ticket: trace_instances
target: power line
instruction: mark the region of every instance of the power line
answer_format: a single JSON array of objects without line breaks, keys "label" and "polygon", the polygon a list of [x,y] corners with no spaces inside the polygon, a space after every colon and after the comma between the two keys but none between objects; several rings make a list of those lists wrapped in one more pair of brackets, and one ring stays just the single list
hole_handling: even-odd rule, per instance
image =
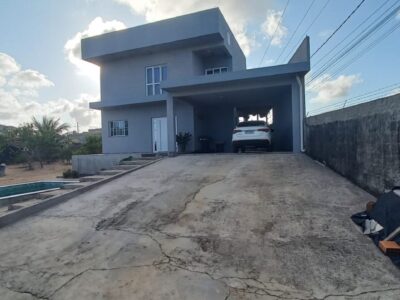
[{"label": "power line", "polygon": [[[372,26],[373,27],[369,30],[359,38],[348,44],[349,45],[346,49],[346,46],[335,56],[330,59],[325,65],[320,68],[317,72],[307,83],[308,85],[317,78],[322,75],[328,69],[333,67],[339,63],[345,57],[358,47],[380,29],[386,24],[395,16],[400,9],[400,6],[398,6],[375,25],[371,25],[367,28],[365,30]],[[341,71],[347,68],[356,61],[375,47],[397,29],[400,25],[399,23],[393,26],[386,31],[384,33],[358,52],[354,57],[345,63],[340,67],[332,74],[328,76],[313,86],[314,88],[318,86],[323,84],[323,82],[333,77]]]},{"label": "power line", "polygon": [[[351,65],[361,58],[363,56],[374,48],[381,42],[384,40],[391,34],[400,27],[400,23],[392,27],[387,31],[375,40],[369,44],[363,49],[354,55],[354,57],[349,60],[345,63],[338,69],[332,74],[330,76],[331,78],[335,76],[342,71],[346,69]],[[328,79],[324,79],[325,81]]]},{"label": "power line", "polygon": [[[354,29],[343,39],[324,55],[324,57],[320,58],[317,62],[313,63],[313,67],[315,68],[318,64],[328,56],[340,45],[351,36],[364,24],[369,20],[384,6],[389,2],[384,2],[383,4],[378,7],[375,11],[368,16]],[[360,33],[358,34],[362,34],[366,30],[371,27],[373,23],[381,17],[395,5],[396,5],[396,1],[388,8],[376,18]],[[332,60],[334,58],[331,58],[328,62]],[[339,51],[341,51],[345,48],[343,48]]]},{"label": "power line", "polygon": [[397,87],[400,87],[400,82],[396,82],[398,83],[391,84],[387,86],[383,87],[373,90],[367,92],[356,96],[351,97],[341,101],[315,109],[310,111],[315,111],[331,107],[344,104],[345,103],[351,103],[355,101],[357,101],[361,98],[365,98],[365,96],[369,96],[375,94],[384,92],[386,93],[387,91],[396,90]]},{"label": "power line", "polygon": [[307,34],[307,33],[309,30],[314,24],[320,16],[327,6],[329,4],[330,0],[327,0],[323,7],[320,9],[316,16],[304,32],[293,46],[286,56],[285,55],[284,61],[286,61],[290,56],[290,54],[295,53],[293,52],[297,49],[297,45],[299,45]]},{"label": "power line", "polygon": [[357,6],[347,17],[335,30],[322,44],[311,56],[311,58],[329,41],[344,25],[355,13],[361,6],[365,1],[366,0],[361,0],[361,1]]},{"label": "power line", "polygon": [[302,24],[309,12],[311,8],[315,2],[315,0],[313,0],[306,11],[301,20],[298,24],[296,28],[291,35],[289,39],[286,43],[281,52],[276,60],[276,62],[278,62],[280,58],[287,48],[287,47],[297,32],[297,31]]},{"label": "power line", "polygon": [[[367,53],[377,46],[377,45],[391,34],[397,29],[400,28],[400,23],[392,27],[377,39],[371,43],[367,45],[364,49],[357,53],[354,57],[350,59],[334,72],[334,73],[327,76],[320,81],[313,85],[311,88],[315,89],[324,85],[324,83],[333,78],[341,72],[348,68],[348,67],[354,63]],[[365,50],[364,52],[362,51]]]},{"label": "power line", "polygon": [[288,6],[289,2],[289,0],[287,0],[287,1],[282,14],[274,31],[273,34],[269,40],[269,42],[267,48],[266,48],[262,57],[260,61],[259,65],[260,67],[271,45],[272,41],[275,36],[276,32],[280,25],[284,17],[284,15]]},{"label": "power line", "polygon": [[400,88],[400,82],[398,82],[393,84],[364,93],[332,104],[321,107],[308,111],[308,114],[322,111],[326,109],[344,108],[347,104],[357,104],[363,102],[367,102],[368,99],[373,100],[374,99],[370,99],[371,97],[377,99],[375,98],[379,95],[385,96],[385,95],[389,96],[391,91],[392,92],[393,92]]},{"label": "power line", "polygon": [[377,18],[359,34],[359,36],[357,39],[353,40],[346,45],[331,58],[321,67],[320,67],[306,83],[309,84],[324,73],[328,69],[336,65],[347,55],[353,50],[360,46],[385,25],[397,14],[398,10],[400,10],[400,5],[386,15],[382,19],[378,20],[382,15]]}]

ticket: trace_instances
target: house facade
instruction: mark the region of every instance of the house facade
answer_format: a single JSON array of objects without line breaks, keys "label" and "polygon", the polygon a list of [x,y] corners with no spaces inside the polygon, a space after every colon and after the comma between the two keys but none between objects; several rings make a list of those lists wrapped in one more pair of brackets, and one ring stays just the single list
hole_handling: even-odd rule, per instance
[{"label": "house facade", "polygon": [[304,95],[304,76],[310,69],[308,37],[304,40],[287,64],[254,69],[246,69],[246,59],[232,32],[219,9],[217,8],[195,13],[84,39],[82,41],[82,58],[101,67],[101,100],[90,104],[90,108],[101,110],[103,153],[147,153],[167,152],[172,153],[176,151],[176,133],[181,132],[188,132],[193,135],[187,149],[195,152],[202,147],[200,138],[207,138],[212,145],[222,144],[224,151],[230,152],[232,131],[241,116],[252,114],[265,115],[273,109],[274,150],[300,152],[303,146]]}]

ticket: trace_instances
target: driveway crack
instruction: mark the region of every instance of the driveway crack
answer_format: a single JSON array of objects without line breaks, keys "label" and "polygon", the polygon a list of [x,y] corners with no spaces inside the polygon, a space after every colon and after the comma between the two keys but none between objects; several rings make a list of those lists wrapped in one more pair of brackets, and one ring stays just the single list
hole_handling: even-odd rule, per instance
[{"label": "driveway crack", "polygon": [[184,202],[182,206],[178,209],[170,211],[169,213],[158,218],[156,222],[150,222],[147,226],[154,230],[160,230],[160,227],[165,227],[165,226],[173,223],[177,223],[180,219],[182,215],[186,210],[189,204],[195,200],[201,192],[204,189],[214,184],[224,181],[226,179],[225,175],[214,180],[209,181],[205,180],[199,183],[199,187],[195,191],[191,193],[186,197]]},{"label": "driveway crack", "polygon": [[[227,276],[215,277],[215,275],[209,272],[205,271],[201,271],[186,267],[186,263],[180,258],[169,255],[163,248],[162,243],[156,238],[152,234],[144,232],[139,232],[124,228],[114,228],[109,230],[114,230],[121,231],[136,235],[145,236],[149,238],[156,243],[159,249],[161,254],[166,258],[166,261],[159,264],[167,264],[173,267],[193,273],[202,274],[208,276],[212,280],[220,282],[226,286],[230,291],[226,299],[230,297],[232,291],[241,292],[249,294],[260,295],[267,295],[283,299],[301,300],[310,299],[314,299],[316,298],[303,297],[299,298],[299,297],[284,296],[285,293],[293,293],[293,291],[274,289],[268,288],[267,284],[255,278],[251,277],[243,277]],[[229,285],[224,279],[236,279],[241,281],[246,287],[244,288],[240,288]],[[263,287],[258,287],[247,282],[245,282],[251,280],[256,282]]]},{"label": "driveway crack", "polygon": [[9,287],[10,286],[1,286],[15,293],[24,294],[30,295],[36,299],[40,299],[49,300],[50,298],[43,296],[40,295],[36,293],[30,291],[17,289]]},{"label": "driveway crack", "polygon": [[93,272],[110,271],[126,269],[140,268],[149,267],[153,267],[158,265],[167,264],[164,262],[154,262],[156,263],[139,265],[123,266],[119,267],[103,268],[88,268],[74,275],[55,290],[53,291],[49,297],[50,298],[54,296],[57,293],[68,285],[73,281],[81,276],[86,273],[91,271]]}]

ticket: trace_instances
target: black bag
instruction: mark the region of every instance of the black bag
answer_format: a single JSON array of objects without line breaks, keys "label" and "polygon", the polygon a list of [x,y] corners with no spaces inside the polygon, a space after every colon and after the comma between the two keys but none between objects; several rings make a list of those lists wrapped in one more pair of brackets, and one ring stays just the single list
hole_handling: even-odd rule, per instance
[{"label": "black bag", "polygon": [[[383,240],[395,230],[400,226],[400,196],[393,191],[400,190],[400,187],[394,187],[390,192],[382,194],[383,195],[379,196],[373,208],[369,213],[365,211],[352,215],[351,218],[355,224],[362,227],[364,232],[365,220],[369,220],[372,219],[379,223],[383,228],[383,229],[376,233],[373,233],[368,235],[373,241],[377,246],[379,243],[379,241]],[[400,268],[400,255],[390,257],[394,264]],[[400,244],[400,235],[398,235],[392,240]]]},{"label": "black bag", "polygon": [[[397,189],[400,190],[400,188],[397,187],[392,189],[392,191],[382,194],[377,200],[377,201],[369,215],[373,219],[379,223],[380,225],[384,227],[382,234],[384,239],[386,237],[400,226],[400,197],[393,191]],[[399,235],[393,240],[397,241],[400,237]]]}]

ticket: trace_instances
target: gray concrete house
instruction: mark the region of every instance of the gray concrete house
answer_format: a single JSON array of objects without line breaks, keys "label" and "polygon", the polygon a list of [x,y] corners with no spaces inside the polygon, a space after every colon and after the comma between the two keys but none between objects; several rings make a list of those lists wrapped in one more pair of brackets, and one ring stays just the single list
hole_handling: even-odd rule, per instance
[{"label": "gray concrete house", "polygon": [[103,153],[127,153],[176,152],[176,132],[190,132],[193,137],[188,147],[189,152],[200,149],[199,137],[210,137],[214,143],[223,144],[226,152],[232,151],[231,142],[232,131],[241,116],[252,114],[264,114],[273,109],[274,150],[300,152],[303,148],[304,93],[304,77],[310,68],[308,36],[302,43],[287,64],[246,70],[246,59],[232,32],[219,9],[215,8],[178,17],[84,39],[82,41],[82,58],[101,67],[101,98],[99,102],[90,103],[90,108],[101,110],[102,124]]}]

